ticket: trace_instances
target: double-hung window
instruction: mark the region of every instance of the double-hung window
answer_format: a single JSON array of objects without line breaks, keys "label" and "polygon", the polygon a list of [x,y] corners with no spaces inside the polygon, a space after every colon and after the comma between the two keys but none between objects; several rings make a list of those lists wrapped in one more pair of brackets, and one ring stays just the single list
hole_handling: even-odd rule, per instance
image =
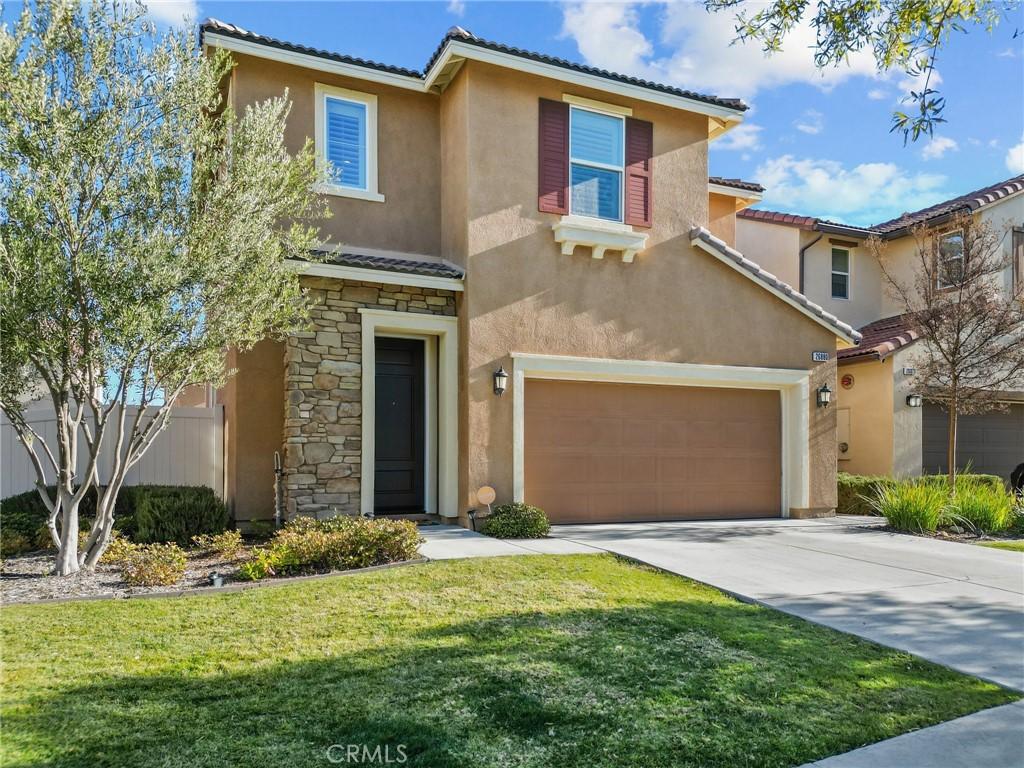
[{"label": "double-hung window", "polygon": [[960,284],[963,279],[964,257],[964,236],[961,230],[944,233],[939,239],[936,266],[936,282],[939,289],[949,288]]},{"label": "double-hung window", "polygon": [[850,299],[850,251],[842,248],[832,248],[831,255],[831,296],[835,299]]},{"label": "double-hung window", "polygon": [[607,114],[573,106],[570,111],[570,214],[620,222],[623,216],[624,143],[625,123],[622,116]]},{"label": "double-hung window", "polygon": [[1015,227],[1012,231],[1011,247],[1012,251],[1012,289],[1015,293],[1020,291],[1024,291],[1024,227]]},{"label": "double-hung window", "polygon": [[323,191],[336,195],[383,201],[377,189],[376,96],[340,88],[316,84],[316,146],[319,159],[328,168],[329,180]]}]

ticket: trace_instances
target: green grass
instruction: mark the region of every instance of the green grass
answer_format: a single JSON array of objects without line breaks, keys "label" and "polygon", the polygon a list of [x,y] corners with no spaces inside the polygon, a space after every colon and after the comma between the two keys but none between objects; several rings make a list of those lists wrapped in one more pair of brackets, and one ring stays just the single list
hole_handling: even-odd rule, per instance
[{"label": "green grass", "polygon": [[1010,540],[1008,541],[992,541],[979,543],[982,546],[1005,550],[1024,552],[1024,540]]},{"label": "green grass", "polygon": [[325,750],[332,744],[352,744],[404,746],[408,767],[467,768],[474,766],[701,766],[793,766],[1018,698],[1012,692],[900,653],[764,608],[740,603],[712,589],[600,555],[452,561],[215,596],[6,607],[1,611],[4,663],[3,732],[0,761],[4,766],[190,766],[329,766]]}]

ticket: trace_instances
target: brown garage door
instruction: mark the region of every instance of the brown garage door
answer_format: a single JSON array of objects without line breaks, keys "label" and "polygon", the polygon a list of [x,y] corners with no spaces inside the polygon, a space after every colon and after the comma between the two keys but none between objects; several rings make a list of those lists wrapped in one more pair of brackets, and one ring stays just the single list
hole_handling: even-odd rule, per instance
[{"label": "brown garage door", "polygon": [[779,392],[771,391],[531,380],[525,386],[525,501],[546,510],[554,523],[779,516],[781,504],[781,424]]}]

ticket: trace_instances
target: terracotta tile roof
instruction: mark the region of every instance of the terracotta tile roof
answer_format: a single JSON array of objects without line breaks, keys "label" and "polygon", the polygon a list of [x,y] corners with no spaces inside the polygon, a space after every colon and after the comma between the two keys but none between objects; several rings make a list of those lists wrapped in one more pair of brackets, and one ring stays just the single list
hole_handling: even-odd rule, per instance
[{"label": "terracotta tile roof", "polygon": [[737,216],[741,218],[808,229],[813,229],[818,219],[811,217],[762,209],[749,208],[738,211]]},{"label": "terracotta tile roof", "polygon": [[915,342],[919,338],[919,334],[911,328],[906,315],[898,315],[877,320],[859,329],[863,337],[860,346],[838,350],[837,359],[840,363],[845,361],[858,360],[868,357],[873,357],[879,360],[883,360],[898,350]]},{"label": "terracotta tile roof", "polygon": [[757,193],[761,193],[766,190],[762,185],[752,182],[745,181],[737,178],[728,178],[713,176],[709,176],[709,183]]},{"label": "terracotta tile roof", "polygon": [[691,244],[703,243],[706,249],[712,249],[719,258],[734,263],[752,279],[792,304],[799,310],[818,322],[834,331],[839,336],[855,344],[860,343],[862,335],[851,326],[825,310],[789,285],[750,260],[702,227],[694,227],[690,232]]},{"label": "terracotta tile roof", "polygon": [[453,40],[497,52],[615,81],[738,111],[745,111],[748,107],[740,99],[716,97],[609,71],[479,38],[461,27],[451,27],[427,63],[423,72],[362,59],[288,42],[251,32],[242,28],[210,17],[200,25],[200,35],[208,32],[330,60],[425,80],[426,74],[441,55],[446,45]]},{"label": "terracotta tile roof", "polygon": [[351,252],[340,252],[332,251],[327,254],[323,262],[327,264],[398,273],[458,279],[462,279],[465,275],[461,269],[447,262],[389,256]]},{"label": "terracotta tile roof", "polygon": [[875,235],[887,240],[904,235],[908,228],[917,224],[939,220],[959,212],[975,211],[1024,190],[1024,174],[1023,174],[911,213],[906,213],[897,218],[869,227],[859,227],[813,217],[752,208],[741,210],[736,214],[741,218],[822,231],[848,234],[852,236],[868,237]]},{"label": "terracotta tile roof", "polygon": [[1024,173],[1012,178],[911,213],[904,213],[899,217],[872,227],[873,231],[882,234],[888,234],[900,232],[914,225],[959,212],[973,211],[998,201],[1010,195],[1024,190]]}]

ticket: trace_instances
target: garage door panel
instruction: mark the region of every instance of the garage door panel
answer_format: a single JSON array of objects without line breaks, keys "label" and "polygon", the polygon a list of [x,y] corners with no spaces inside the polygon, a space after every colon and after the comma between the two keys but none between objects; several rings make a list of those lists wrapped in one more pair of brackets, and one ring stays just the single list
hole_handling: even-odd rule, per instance
[{"label": "garage door panel", "polygon": [[691,519],[725,517],[779,516],[781,501],[781,432],[780,399],[777,392],[765,391],[532,380],[526,384],[525,417],[525,501],[545,509],[554,522]]},{"label": "garage door panel", "polygon": [[[1024,404],[1011,404],[1003,409],[982,414],[961,415],[958,420],[958,463],[961,470],[969,467],[975,472],[998,475],[1008,482],[1011,473],[1016,466],[1024,461]],[[926,403],[923,410],[923,465],[925,473],[944,473],[948,471],[946,451],[947,435],[947,412],[935,403]]]}]

